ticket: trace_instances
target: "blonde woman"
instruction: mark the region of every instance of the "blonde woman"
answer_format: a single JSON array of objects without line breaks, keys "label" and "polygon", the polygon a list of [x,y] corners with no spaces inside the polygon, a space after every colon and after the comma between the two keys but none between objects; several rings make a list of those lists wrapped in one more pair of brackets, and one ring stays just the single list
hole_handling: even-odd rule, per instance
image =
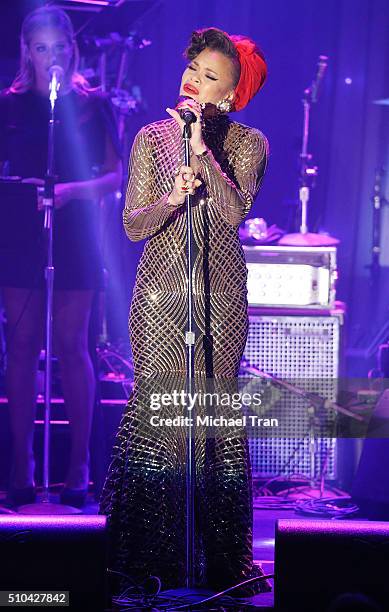
[{"label": "blonde woman", "polygon": [[[71,21],[65,12],[56,8],[40,8],[27,15],[22,25],[20,70],[10,87],[0,95],[0,161],[7,174],[20,177],[26,182],[42,184],[47,165],[47,143],[49,112],[48,88],[50,67],[57,64],[63,68],[64,76],[56,105],[55,164],[56,183],[55,188],[54,258],[55,273],[54,288],[54,349],[60,363],[62,387],[71,427],[71,457],[65,485],[61,495],[62,502],[82,506],[85,501],[89,479],[89,441],[95,389],[94,373],[87,345],[89,319],[94,292],[102,285],[102,264],[96,236],[96,199],[118,188],[121,182],[121,162],[114,121],[108,102],[89,86],[77,71],[78,52]],[[13,440],[13,460],[8,499],[13,506],[33,502],[35,498],[33,439],[38,358],[43,342],[43,324],[45,312],[44,276],[45,252],[42,237],[42,211],[35,210],[22,246],[18,242],[18,227],[15,227],[15,240],[0,246],[0,284],[6,313],[8,335],[6,384]]]}]

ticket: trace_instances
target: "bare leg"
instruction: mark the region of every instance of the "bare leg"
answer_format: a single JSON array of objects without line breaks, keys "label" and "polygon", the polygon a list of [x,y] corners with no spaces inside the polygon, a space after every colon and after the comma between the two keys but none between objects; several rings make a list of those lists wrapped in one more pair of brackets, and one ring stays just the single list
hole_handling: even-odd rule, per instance
[{"label": "bare leg", "polygon": [[71,429],[71,458],[66,482],[66,486],[73,489],[83,489],[87,487],[89,479],[89,444],[95,394],[95,379],[93,367],[88,349],[88,331],[93,295],[93,291],[69,290],[56,290],[54,296],[54,317],[55,351],[60,363],[63,392]]},{"label": "bare leg", "polygon": [[44,295],[41,291],[21,288],[2,288],[3,299],[7,320],[7,358],[6,389],[8,399],[13,446],[13,463],[11,479],[11,486],[18,488],[28,487],[34,484],[33,431],[36,402],[36,376],[43,335],[44,303]]}]

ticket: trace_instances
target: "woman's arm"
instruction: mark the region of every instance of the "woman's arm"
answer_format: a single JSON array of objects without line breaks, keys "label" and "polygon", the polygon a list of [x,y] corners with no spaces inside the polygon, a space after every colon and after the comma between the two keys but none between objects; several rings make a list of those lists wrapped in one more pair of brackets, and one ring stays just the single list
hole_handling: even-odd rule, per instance
[{"label": "woman's arm", "polygon": [[138,241],[144,239],[154,234],[160,229],[177,207],[177,203],[170,203],[169,198],[173,186],[167,186],[167,192],[161,195],[161,186],[156,184],[155,171],[155,165],[152,153],[152,148],[144,128],[137,135],[134,141],[130,156],[129,171],[129,179],[123,216],[124,230],[131,241]]},{"label": "woman's arm", "polygon": [[220,214],[230,225],[239,226],[248,213],[261,184],[266,168],[269,151],[267,138],[257,130],[249,130],[243,137],[234,154],[234,173],[236,180],[236,184],[223,172],[209,149],[203,154],[197,155],[200,167],[200,173],[213,204]]}]

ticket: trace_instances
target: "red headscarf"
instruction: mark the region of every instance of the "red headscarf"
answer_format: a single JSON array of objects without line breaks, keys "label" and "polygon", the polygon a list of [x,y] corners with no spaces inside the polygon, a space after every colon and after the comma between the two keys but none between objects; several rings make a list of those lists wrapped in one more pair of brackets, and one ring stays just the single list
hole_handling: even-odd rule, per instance
[{"label": "red headscarf", "polygon": [[252,40],[238,35],[231,35],[230,38],[233,42],[236,48],[238,55],[241,69],[239,82],[235,89],[234,109],[238,111],[243,109],[259,90],[263,85],[266,79],[267,73],[267,68],[265,60],[261,57],[255,44]]}]

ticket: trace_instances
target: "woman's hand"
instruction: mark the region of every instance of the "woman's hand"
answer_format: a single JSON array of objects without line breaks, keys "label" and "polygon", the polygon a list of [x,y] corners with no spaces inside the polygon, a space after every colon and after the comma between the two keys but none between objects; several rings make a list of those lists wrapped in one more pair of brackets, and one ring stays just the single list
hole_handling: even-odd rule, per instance
[{"label": "woman's hand", "polygon": [[196,188],[201,185],[201,181],[195,178],[193,169],[189,166],[182,165],[176,173],[175,181],[173,189],[168,199],[168,203],[173,206],[181,206],[185,201],[186,194],[194,194]]},{"label": "woman's hand", "polygon": [[175,109],[167,108],[166,110],[170,116],[174,118],[180,127],[182,132],[185,124],[185,123],[181,118],[178,111],[186,108],[193,112],[196,117],[196,122],[190,124],[191,132],[190,144],[195,155],[203,154],[207,148],[203,140],[201,123],[202,111],[200,104],[192,99],[188,98],[179,103]]},{"label": "woman's hand", "polygon": [[[54,187],[54,208],[59,209],[66,205],[70,200],[78,198],[72,183],[57,183]],[[43,194],[38,194],[38,210],[44,210],[44,206],[43,202],[44,198]]]},{"label": "woman's hand", "polygon": [[54,191],[54,203],[55,209],[59,209],[66,205],[70,201],[78,198],[77,188],[76,184],[69,182],[71,183],[59,183],[55,184]]}]

